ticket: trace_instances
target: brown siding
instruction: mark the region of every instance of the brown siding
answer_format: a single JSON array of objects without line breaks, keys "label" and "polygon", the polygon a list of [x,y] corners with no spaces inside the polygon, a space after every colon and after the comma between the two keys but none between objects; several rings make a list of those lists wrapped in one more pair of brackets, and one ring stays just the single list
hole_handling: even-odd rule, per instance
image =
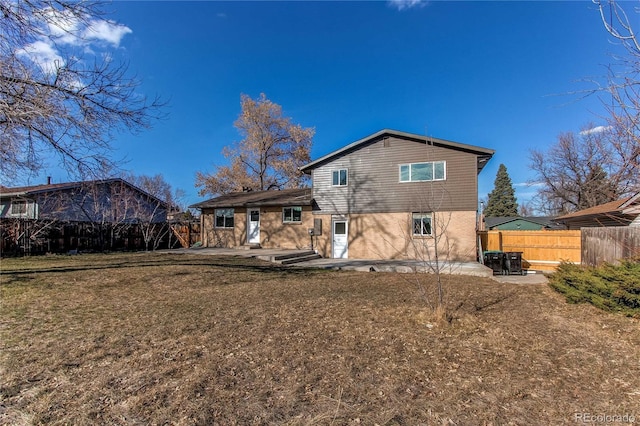
[{"label": "brown siding", "polygon": [[[385,139],[379,139],[354,151],[346,153],[332,161],[313,170],[313,196],[319,207],[318,213],[334,213],[338,214],[388,212],[427,211],[475,211],[477,207],[477,158],[475,154],[446,147],[429,145],[420,142],[392,137]],[[403,164],[430,161],[446,161],[446,181],[399,183],[399,165]],[[348,168],[348,187],[332,187],[332,170]]]}]

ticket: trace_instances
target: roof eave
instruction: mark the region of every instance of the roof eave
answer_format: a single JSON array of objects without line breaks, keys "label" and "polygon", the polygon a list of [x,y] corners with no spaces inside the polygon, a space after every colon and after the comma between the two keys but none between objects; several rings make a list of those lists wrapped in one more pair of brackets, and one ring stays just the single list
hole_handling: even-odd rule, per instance
[{"label": "roof eave", "polygon": [[224,208],[274,206],[309,205],[313,205],[312,194],[311,188],[297,188],[293,189],[278,191],[274,190],[270,191],[260,191],[256,193],[251,192],[245,193],[240,192],[223,195],[190,205],[189,208],[205,209],[218,208]]},{"label": "roof eave", "polygon": [[564,217],[560,217],[556,219],[557,222],[564,223],[576,221],[591,221],[602,217],[613,219],[620,218],[624,218],[626,215],[619,211],[608,211],[610,212],[592,213],[584,215],[579,215]]},{"label": "roof eave", "polygon": [[308,206],[313,205],[313,201],[311,200],[283,200],[279,202],[275,201],[271,201],[261,202],[259,201],[242,203],[238,202],[227,203],[223,202],[215,203],[210,203],[206,201],[187,206],[190,208],[202,209],[221,208],[237,208],[246,207],[246,208],[257,207],[291,206],[294,205]]},{"label": "roof eave", "polygon": [[620,209],[624,211],[624,210],[629,208],[630,207],[632,208],[636,201],[640,201],[640,192],[627,199],[620,207]]},{"label": "roof eave", "polygon": [[0,193],[0,198],[7,198],[16,197],[25,196],[29,193],[25,192],[7,192],[3,193]]},{"label": "roof eave", "polygon": [[111,178],[107,179],[89,181],[73,182],[60,184],[44,185],[34,186],[32,190],[23,191],[11,193],[1,193],[0,197],[28,196],[48,193],[50,192],[65,191],[71,189],[80,188],[85,185],[98,184],[111,184],[115,182],[121,182],[138,192],[160,204],[167,208],[171,207],[168,203],[140,188],[121,178]]}]

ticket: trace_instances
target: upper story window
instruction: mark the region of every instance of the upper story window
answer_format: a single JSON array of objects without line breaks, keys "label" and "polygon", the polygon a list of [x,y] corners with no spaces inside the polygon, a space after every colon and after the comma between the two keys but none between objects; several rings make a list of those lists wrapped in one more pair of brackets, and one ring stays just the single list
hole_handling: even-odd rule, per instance
[{"label": "upper story window", "polygon": [[283,207],[283,223],[300,223],[302,220],[302,207],[298,206],[293,207]]},{"label": "upper story window", "polygon": [[400,182],[420,182],[429,181],[446,180],[446,161],[438,161],[436,162],[429,162],[405,164],[400,164]]},{"label": "upper story window", "polygon": [[234,209],[215,209],[215,228],[234,228]]},{"label": "upper story window", "polygon": [[347,186],[348,182],[348,169],[341,169],[337,170],[332,171],[332,185],[335,186]]},{"label": "upper story window", "polygon": [[26,201],[15,200],[11,202],[11,215],[20,216],[25,215],[27,212],[27,205]]}]

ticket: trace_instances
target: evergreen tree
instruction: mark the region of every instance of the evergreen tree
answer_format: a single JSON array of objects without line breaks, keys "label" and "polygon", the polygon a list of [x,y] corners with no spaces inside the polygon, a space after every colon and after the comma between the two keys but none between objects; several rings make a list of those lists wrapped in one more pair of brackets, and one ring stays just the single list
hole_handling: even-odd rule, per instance
[{"label": "evergreen tree", "polygon": [[484,212],[485,217],[495,217],[518,216],[518,206],[514,188],[513,188],[511,180],[507,172],[507,168],[504,164],[500,164],[494,183],[494,188],[488,195],[488,201],[487,206]]}]

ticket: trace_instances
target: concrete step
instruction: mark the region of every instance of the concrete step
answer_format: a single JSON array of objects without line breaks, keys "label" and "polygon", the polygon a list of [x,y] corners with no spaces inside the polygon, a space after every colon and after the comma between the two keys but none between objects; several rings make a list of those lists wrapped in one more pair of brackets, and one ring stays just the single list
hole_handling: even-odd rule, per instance
[{"label": "concrete step", "polygon": [[279,262],[279,261],[305,256],[317,254],[312,250],[307,250],[309,251],[296,252],[279,255],[277,255],[273,257],[273,261]]},{"label": "concrete step", "polygon": [[313,253],[308,255],[291,258],[279,261],[282,265],[288,265],[307,261],[322,258],[322,256],[318,254]]},{"label": "concrete step", "polygon": [[234,248],[239,250],[243,250],[260,249],[262,245],[258,244],[245,244],[238,246],[234,247]]}]

